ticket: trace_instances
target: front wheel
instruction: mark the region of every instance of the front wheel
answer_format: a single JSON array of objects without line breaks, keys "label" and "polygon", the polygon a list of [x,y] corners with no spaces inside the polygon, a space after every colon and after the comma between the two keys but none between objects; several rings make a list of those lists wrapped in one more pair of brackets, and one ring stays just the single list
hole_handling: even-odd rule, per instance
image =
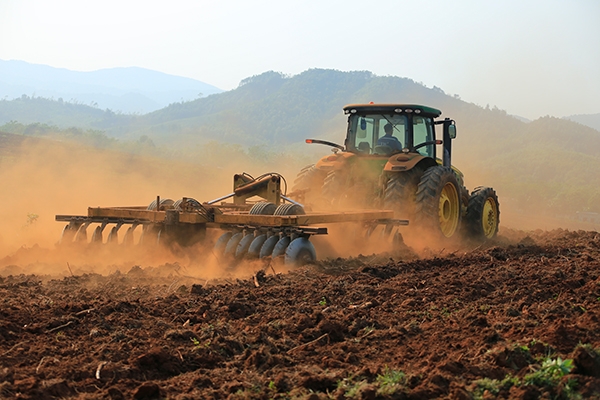
[{"label": "front wheel", "polygon": [[450,238],[454,236],[460,228],[461,216],[461,206],[459,194],[459,185],[456,177],[451,168],[443,166],[436,166],[427,169],[421,178],[417,189],[415,213],[416,227],[428,230],[435,234],[440,234],[446,238]]},{"label": "front wheel", "polygon": [[499,201],[496,193],[492,188],[486,187],[479,187],[474,190],[469,198],[465,220],[467,234],[474,238],[483,239],[485,240],[494,238],[497,234],[499,226]]}]

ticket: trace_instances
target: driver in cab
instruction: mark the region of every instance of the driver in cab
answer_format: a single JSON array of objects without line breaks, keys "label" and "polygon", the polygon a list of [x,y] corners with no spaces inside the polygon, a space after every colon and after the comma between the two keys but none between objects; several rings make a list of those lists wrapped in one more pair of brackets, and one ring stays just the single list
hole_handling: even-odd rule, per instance
[{"label": "driver in cab", "polygon": [[385,135],[379,138],[377,142],[377,146],[386,146],[390,147],[394,151],[402,151],[402,145],[400,141],[396,137],[392,135],[393,133],[393,126],[390,122],[384,126]]}]

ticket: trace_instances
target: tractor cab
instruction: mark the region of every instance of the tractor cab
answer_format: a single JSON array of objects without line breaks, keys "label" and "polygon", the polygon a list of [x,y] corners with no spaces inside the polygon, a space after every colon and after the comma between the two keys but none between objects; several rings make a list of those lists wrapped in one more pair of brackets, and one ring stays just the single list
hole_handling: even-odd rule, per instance
[{"label": "tractor cab", "polygon": [[436,158],[436,143],[441,145],[442,141],[436,141],[435,125],[441,123],[433,120],[441,115],[441,111],[433,108],[419,105],[391,104],[352,104],[344,107],[344,113],[348,116],[347,135],[345,144],[347,151],[360,155],[371,155],[390,156],[396,153],[417,153],[426,157]]}]

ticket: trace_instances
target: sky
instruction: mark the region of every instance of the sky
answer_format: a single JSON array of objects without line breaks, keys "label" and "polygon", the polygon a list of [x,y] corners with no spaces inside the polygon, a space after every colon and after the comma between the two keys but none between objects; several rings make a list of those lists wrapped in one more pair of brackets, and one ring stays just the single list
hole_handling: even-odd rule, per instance
[{"label": "sky", "polygon": [[269,71],[295,75],[312,68],[324,68],[345,71],[368,70],[377,75],[407,77],[428,87],[437,86],[449,94],[457,94],[465,101],[483,106],[497,107],[515,115],[533,119],[548,115],[559,117],[576,114],[600,113],[600,1],[596,0],[394,0],[304,0],[231,0],[227,1],[185,0],[0,0],[0,60],[17,60],[80,71],[91,71],[106,68],[135,66],[199,80],[226,90],[235,89],[243,79]]}]

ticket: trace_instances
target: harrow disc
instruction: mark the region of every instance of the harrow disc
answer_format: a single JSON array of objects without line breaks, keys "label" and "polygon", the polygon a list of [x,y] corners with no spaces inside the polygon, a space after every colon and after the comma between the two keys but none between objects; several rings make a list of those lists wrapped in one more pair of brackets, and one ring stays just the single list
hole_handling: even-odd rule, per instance
[{"label": "harrow disc", "polygon": [[248,249],[247,256],[249,258],[257,258],[260,256],[260,252],[263,245],[267,239],[267,235],[265,234],[261,234],[254,238]]},{"label": "harrow disc", "polygon": [[242,259],[248,252],[248,250],[251,244],[255,238],[253,234],[248,234],[242,238],[239,243],[235,251],[235,258],[238,259]]},{"label": "harrow disc", "polygon": [[235,256],[235,254],[237,247],[244,236],[243,232],[238,232],[233,235],[229,240],[226,245],[224,253],[225,256]]},{"label": "harrow disc", "polygon": [[260,258],[264,258],[272,255],[274,248],[280,239],[278,235],[274,235],[269,237],[265,240],[265,241],[260,250],[259,257]]},{"label": "harrow disc", "polygon": [[83,243],[87,242],[87,230],[86,232],[87,227],[85,224],[80,227],[75,235],[74,240],[74,242]]},{"label": "harrow disc", "polygon": [[290,243],[285,252],[285,265],[301,266],[316,261],[316,251],[313,244],[305,237],[300,237],[295,239]]},{"label": "harrow disc", "polygon": [[103,241],[102,232],[103,231],[101,226],[97,226],[92,234],[91,243],[96,244],[102,244]]},{"label": "harrow disc", "polygon": [[215,244],[214,248],[214,252],[217,257],[221,257],[224,254],[227,244],[233,235],[233,233],[231,232],[224,232],[218,239]]},{"label": "harrow disc", "polygon": [[58,243],[59,245],[63,244],[67,244],[72,242],[77,231],[77,229],[70,224],[67,224],[63,229],[61,236]]},{"label": "harrow disc", "polygon": [[289,245],[291,241],[290,237],[288,236],[283,236],[277,243],[274,248],[272,254],[272,258],[275,258],[280,256],[284,256]]},{"label": "harrow disc", "polygon": [[145,226],[140,237],[139,244],[146,246],[158,245],[160,243],[161,235],[162,230],[159,228],[151,226]]},{"label": "harrow disc", "polygon": [[118,244],[118,228],[115,226],[114,226],[109,233],[109,234],[107,238],[107,242],[105,243],[113,245]]},{"label": "harrow disc", "polygon": [[128,228],[124,236],[122,244],[128,246],[132,246],[134,243],[133,232],[135,228],[134,226]]}]

